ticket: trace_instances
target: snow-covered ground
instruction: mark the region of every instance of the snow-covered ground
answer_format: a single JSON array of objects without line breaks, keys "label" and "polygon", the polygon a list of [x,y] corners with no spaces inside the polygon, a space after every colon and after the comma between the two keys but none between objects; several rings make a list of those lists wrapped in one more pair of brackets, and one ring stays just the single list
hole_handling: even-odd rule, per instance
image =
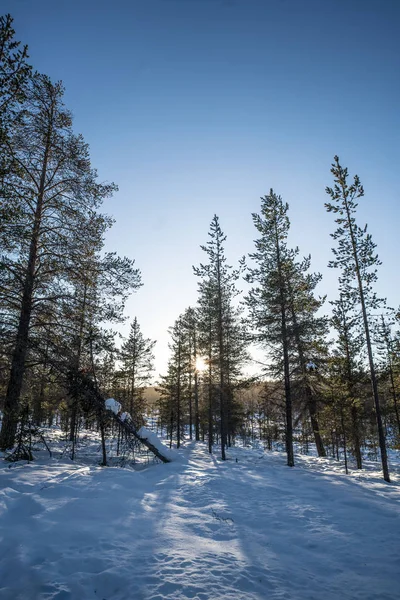
[{"label": "snow-covered ground", "polygon": [[180,451],[177,460],[169,464],[151,465],[141,471],[85,465],[65,460],[43,458],[33,463],[0,463],[0,596],[1,600],[276,600],[399,600],[400,594],[400,480],[395,474],[393,484],[384,483],[372,462],[362,473],[344,476],[334,460],[297,457],[298,466],[293,469],[286,468],[284,455],[245,449],[230,450],[226,463],[208,455],[204,445],[191,443]]}]

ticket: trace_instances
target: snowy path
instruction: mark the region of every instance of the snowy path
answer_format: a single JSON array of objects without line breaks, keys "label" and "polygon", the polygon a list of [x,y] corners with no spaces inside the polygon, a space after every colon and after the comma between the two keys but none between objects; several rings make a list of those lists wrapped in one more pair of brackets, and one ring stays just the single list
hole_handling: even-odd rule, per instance
[{"label": "snowy path", "polygon": [[203,447],[188,446],[182,458],[174,463],[151,467],[141,472],[86,467],[54,461],[0,469],[0,600],[7,600],[257,600],[398,600],[400,596],[400,487],[375,481],[364,482],[338,475],[323,473],[314,462],[313,469],[284,467],[284,457],[275,454],[263,456],[254,451],[237,450],[230,456],[239,456],[239,463],[232,460],[223,463],[208,455]]}]

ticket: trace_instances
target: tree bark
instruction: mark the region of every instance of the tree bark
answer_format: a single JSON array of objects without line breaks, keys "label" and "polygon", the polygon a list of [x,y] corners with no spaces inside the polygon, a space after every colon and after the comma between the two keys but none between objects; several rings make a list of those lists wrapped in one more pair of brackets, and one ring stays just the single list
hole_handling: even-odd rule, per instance
[{"label": "tree bark", "polygon": [[353,229],[351,218],[347,201],[345,194],[344,195],[347,218],[351,240],[352,247],[361,305],[367,348],[370,371],[371,386],[374,400],[379,442],[383,475],[385,481],[390,482],[385,436],[383,427],[377,381],[373,357],[368,318],[365,299],[363,282],[362,281],[356,242]]},{"label": "tree bark", "polygon": [[286,439],[287,465],[293,468],[294,464],[293,435],[292,404],[291,392],[290,372],[286,317],[286,308],[284,284],[278,233],[276,222],[275,223],[277,262],[279,281],[280,306],[281,312],[281,329],[284,369],[285,410],[286,424]]},{"label": "tree bark", "polygon": [[40,230],[42,219],[46,177],[50,148],[52,128],[53,111],[52,107],[46,140],[46,144],[43,158],[41,174],[35,211],[33,227],[28,260],[24,283],[23,293],[18,327],[15,346],[13,353],[9,380],[4,405],[4,411],[2,427],[0,434],[0,449],[5,450],[14,446],[19,416],[19,404],[23,381],[27,353],[28,349],[29,329],[32,311],[33,294],[40,236]]},{"label": "tree bark", "polygon": [[307,404],[314,436],[317,452],[319,457],[326,457],[326,453],[320,432],[319,423],[318,419],[317,412],[316,402],[308,385],[306,385],[306,390]]}]

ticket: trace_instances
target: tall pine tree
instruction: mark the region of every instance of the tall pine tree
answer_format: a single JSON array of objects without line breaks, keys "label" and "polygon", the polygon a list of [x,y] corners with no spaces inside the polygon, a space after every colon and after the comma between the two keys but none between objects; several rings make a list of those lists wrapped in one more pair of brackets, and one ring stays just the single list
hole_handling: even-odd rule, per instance
[{"label": "tall pine tree", "polygon": [[334,178],[334,188],[327,187],[326,191],[332,201],[325,204],[328,212],[332,212],[337,216],[335,220],[338,226],[332,237],[337,243],[337,247],[333,249],[334,259],[329,263],[330,267],[341,269],[341,282],[346,289],[346,293],[353,296],[361,312],[362,316],[364,337],[368,360],[372,391],[374,402],[383,474],[385,480],[390,483],[385,437],[382,420],[381,410],[376,371],[371,338],[371,320],[373,311],[382,306],[382,302],[377,296],[373,289],[377,279],[377,267],[381,264],[375,251],[376,247],[371,236],[367,231],[367,226],[361,227],[357,224],[355,215],[357,210],[358,200],[364,196],[364,190],[358,175],[354,177],[353,183],[348,184],[348,170],[340,165],[339,158],[335,155],[331,170]]}]

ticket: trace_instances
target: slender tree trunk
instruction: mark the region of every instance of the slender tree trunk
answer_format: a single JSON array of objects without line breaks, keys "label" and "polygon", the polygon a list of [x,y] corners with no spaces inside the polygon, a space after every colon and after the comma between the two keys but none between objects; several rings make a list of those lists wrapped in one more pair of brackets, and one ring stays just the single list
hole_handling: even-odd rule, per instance
[{"label": "slender tree trunk", "polygon": [[177,448],[180,449],[181,439],[181,340],[179,337],[178,348],[178,366],[177,389]]},{"label": "slender tree trunk", "polygon": [[213,399],[212,380],[212,325],[210,320],[209,324],[208,351],[208,374],[209,378],[208,385],[208,449],[210,454],[212,453],[213,439],[213,408],[212,403]]},{"label": "slender tree trunk", "polygon": [[135,382],[136,384],[135,377],[136,373],[135,372],[135,367],[133,367],[131,374],[131,386],[130,393],[129,410],[131,417],[134,422],[134,423],[138,424],[138,419],[136,414],[137,412],[135,406],[135,399],[136,391]]},{"label": "slender tree trunk", "polygon": [[[354,448],[354,453],[357,465],[357,469],[362,469],[362,459],[360,443],[359,428],[359,420],[357,407],[354,403],[353,395],[354,387],[354,383],[353,374],[351,366],[351,360],[349,340],[349,326],[345,315],[343,312],[343,330],[346,359],[347,381],[348,394],[352,401],[350,414],[351,414],[352,433]],[[341,408],[341,420],[343,417],[343,411]]]},{"label": "slender tree trunk", "polygon": [[209,382],[208,387],[208,449],[210,454],[212,453],[213,439],[213,422],[212,399],[212,387],[211,382]]},{"label": "slender tree trunk", "polygon": [[43,419],[43,415],[44,393],[46,381],[47,362],[48,352],[48,343],[46,347],[43,366],[40,379],[40,384],[39,393],[36,395],[33,407],[33,421],[37,426],[41,425]]},{"label": "slender tree trunk", "polygon": [[[200,430],[199,407],[199,390],[198,373],[197,368],[195,368],[194,375],[194,416],[195,436],[195,440],[198,441],[200,440]],[[197,356],[197,344],[196,325],[194,325],[193,330],[193,357],[194,363],[196,366]]]},{"label": "slender tree trunk", "polygon": [[340,409],[341,423],[343,438],[344,459],[345,463],[345,470],[346,474],[348,474],[348,470],[347,451],[347,446],[346,435],[344,417],[343,405],[341,405]]},{"label": "slender tree trunk", "polygon": [[347,221],[351,238],[353,252],[353,256],[355,263],[356,273],[360,298],[367,348],[370,371],[370,376],[373,395],[374,400],[381,459],[384,480],[390,482],[387,456],[386,443],[382,420],[375,367],[373,357],[368,318],[366,307],[364,291],[360,268],[356,241],[354,234],[350,212],[345,194],[344,194],[347,216]]},{"label": "slender tree trunk", "polygon": [[198,374],[196,369],[194,379],[194,397],[195,419],[195,440],[198,441],[200,440],[200,431],[199,408],[199,389]]},{"label": "slender tree trunk", "polygon": [[378,433],[382,467],[384,480],[390,483],[390,479],[387,456],[386,443],[382,420],[379,395],[376,375],[372,351],[372,346],[371,342],[368,322],[363,294],[361,289],[363,315],[367,346],[370,369],[371,384],[373,392]]},{"label": "slender tree trunk", "polygon": [[354,447],[354,452],[356,460],[357,469],[362,469],[362,459],[360,439],[359,428],[359,424],[358,411],[356,406],[352,403],[351,410],[352,428]]},{"label": "slender tree trunk", "polygon": [[221,459],[226,461],[225,445],[226,447],[225,400],[224,364],[223,323],[222,300],[220,266],[219,249],[219,244],[217,245],[217,271],[218,293],[218,349],[219,371],[219,397],[220,415]]},{"label": "slender tree trunk", "polygon": [[284,369],[285,410],[286,426],[286,442],[287,462],[288,466],[293,467],[294,463],[293,436],[292,403],[291,392],[290,371],[288,345],[286,314],[286,308],[284,282],[283,276],[277,227],[275,227],[276,235],[277,264],[278,268],[281,317],[281,329]]},{"label": "slender tree trunk", "polygon": [[99,414],[100,424],[101,437],[102,455],[102,459],[101,466],[107,466],[107,456],[106,452],[105,435],[104,419],[102,414],[101,413]]},{"label": "slender tree trunk", "polygon": [[[75,367],[77,372],[81,367],[81,360],[83,340],[83,335],[86,317],[87,293],[87,289],[88,285],[86,279],[84,282],[82,308],[79,321],[79,330],[77,344],[77,351],[75,361]],[[77,427],[78,405],[78,398],[76,397],[72,399],[71,413],[70,416],[69,441],[74,444],[76,436]]]},{"label": "slender tree trunk", "polygon": [[317,451],[319,457],[326,457],[326,453],[320,432],[319,423],[317,415],[317,411],[316,402],[308,385],[307,386],[308,392],[306,391],[308,398],[307,404],[314,436],[314,440],[316,445]]},{"label": "slender tree trunk", "polygon": [[2,427],[0,434],[0,449],[5,450],[13,446],[17,429],[19,414],[19,402],[21,393],[28,347],[29,331],[33,301],[33,294],[40,236],[40,230],[42,219],[46,178],[50,148],[53,114],[51,114],[47,135],[46,144],[43,158],[41,176],[38,191],[29,255],[25,277],[19,321],[14,351],[12,357],[11,370],[4,405],[4,411]]},{"label": "slender tree trunk", "polygon": [[288,466],[293,467],[294,465],[293,436],[292,410],[291,389],[289,370],[289,359],[286,334],[285,319],[283,318],[282,328],[283,340],[284,368],[284,380],[285,398],[286,434],[286,442],[287,462]]},{"label": "slender tree trunk", "polygon": [[172,396],[171,398],[171,402],[170,421],[170,448],[172,448],[173,430],[174,416],[172,406]]},{"label": "slender tree trunk", "polygon": [[[193,369],[193,365],[194,364],[189,364],[188,388],[189,404],[189,439],[192,440],[193,438],[193,385],[192,381]],[[189,359],[190,363],[193,359],[191,337],[189,333]]]}]

